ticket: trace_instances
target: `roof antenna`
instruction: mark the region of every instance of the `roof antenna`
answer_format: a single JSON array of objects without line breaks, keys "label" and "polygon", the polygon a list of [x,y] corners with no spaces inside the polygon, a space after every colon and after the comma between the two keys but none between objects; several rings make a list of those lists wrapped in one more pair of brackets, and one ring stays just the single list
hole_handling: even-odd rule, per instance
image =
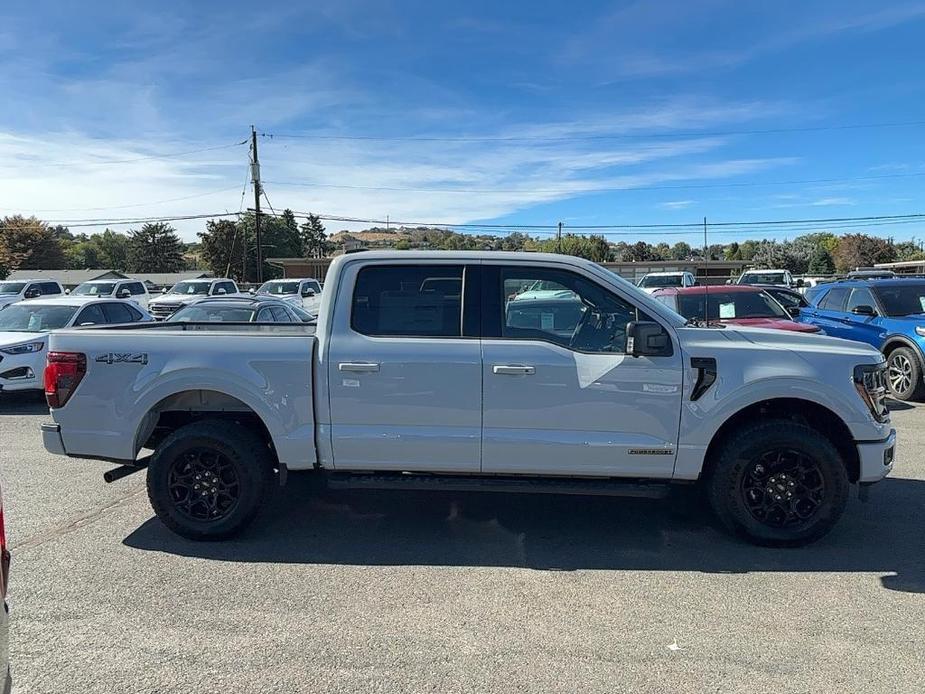
[{"label": "roof antenna", "polygon": [[705,328],[709,326],[708,307],[709,279],[708,271],[709,251],[707,236],[707,219],[705,215],[703,219],[704,243],[704,274],[705,286],[703,306],[704,324]]}]

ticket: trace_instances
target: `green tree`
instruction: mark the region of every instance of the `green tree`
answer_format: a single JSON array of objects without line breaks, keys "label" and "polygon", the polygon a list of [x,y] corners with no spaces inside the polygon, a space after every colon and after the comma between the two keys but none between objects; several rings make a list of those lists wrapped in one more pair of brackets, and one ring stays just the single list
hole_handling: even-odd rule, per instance
[{"label": "green tree", "polygon": [[125,234],[106,229],[105,231],[92,237],[98,247],[100,255],[100,266],[122,272],[127,270],[129,265],[129,238]]},{"label": "green tree", "polygon": [[18,215],[3,218],[0,222],[0,266],[6,268],[7,272],[19,269],[65,269],[66,263],[61,241],[53,229],[48,227],[45,223],[33,216],[27,217]]},{"label": "green tree", "polygon": [[102,254],[96,241],[92,238],[69,243],[65,251],[67,267],[73,269],[90,269],[101,268],[105,265],[102,261]]},{"label": "green tree", "polygon": [[922,249],[921,242],[917,242],[913,239],[911,240],[894,244],[896,253],[896,260],[901,261],[912,261],[925,260],[925,250]]},{"label": "green tree", "polygon": [[310,213],[307,219],[299,229],[300,240],[301,244],[301,256],[308,258],[319,258],[323,257],[327,254],[328,246],[326,231],[324,226],[319,217]]},{"label": "green tree", "polygon": [[[251,281],[244,277],[245,264],[244,260],[245,246],[253,246],[252,240],[245,235],[245,230],[237,222],[227,219],[206,221],[206,231],[197,233],[200,240],[200,257],[205,266],[213,275],[221,277],[229,277],[238,281]],[[255,266],[251,263],[253,270],[252,275],[256,274]]]},{"label": "green tree", "polygon": [[690,259],[692,252],[691,246],[688,243],[680,241],[671,246],[670,259],[675,260],[686,260]]},{"label": "green tree", "polygon": [[725,249],[724,254],[724,259],[731,261],[741,260],[741,250],[739,244],[733,240]]},{"label": "green tree", "polygon": [[175,229],[166,222],[145,223],[139,230],[133,230],[129,231],[128,252],[129,270],[133,272],[175,272],[182,271],[187,266],[183,255],[185,247],[177,235]]},{"label": "green tree", "polygon": [[538,244],[540,251],[554,253],[558,252],[563,254],[581,257],[598,262],[607,262],[613,259],[613,254],[609,245],[604,237],[592,235],[588,237],[567,233],[561,237],[561,242],[554,238],[544,240]]},{"label": "green tree", "polygon": [[827,275],[835,272],[835,263],[829,251],[822,245],[818,245],[812,252],[808,264],[807,273],[815,275]]}]

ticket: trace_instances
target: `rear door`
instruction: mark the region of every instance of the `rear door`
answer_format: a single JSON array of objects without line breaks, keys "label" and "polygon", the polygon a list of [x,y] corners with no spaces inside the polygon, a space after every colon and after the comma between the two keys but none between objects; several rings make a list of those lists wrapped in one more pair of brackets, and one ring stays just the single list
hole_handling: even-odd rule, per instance
[{"label": "rear door", "polygon": [[[554,267],[483,264],[483,416],[482,471],[488,473],[611,476],[669,477],[673,474],[682,392],[681,350],[675,345],[672,356],[655,358],[626,356],[626,325],[633,320],[652,320],[637,309],[628,296],[619,296],[609,288],[584,275]],[[536,301],[521,291],[540,280],[559,290],[554,298]]]},{"label": "rear door", "polygon": [[[335,304],[328,363],[322,367],[328,370],[333,458],[335,469],[478,472],[480,468],[481,407],[481,359],[477,320],[479,266],[436,261],[425,264],[393,263],[356,264],[345,266]],[[433,278],[453,279],[449,282],[432,282]],[[464,327],[463,316],[466,303],[468,319]],[[466,295],[474,299],[463,301],[464,286]]]},{"label": "rear door", "polygon": [[804,321],[818,326],[824,330],[827,335],[837,337],[847,337],[848,329],[846,318],[845,307],[851,288],[843,286],[834,286],[826,292],[815,306],[805,310],[802,315],[806,316]]}]

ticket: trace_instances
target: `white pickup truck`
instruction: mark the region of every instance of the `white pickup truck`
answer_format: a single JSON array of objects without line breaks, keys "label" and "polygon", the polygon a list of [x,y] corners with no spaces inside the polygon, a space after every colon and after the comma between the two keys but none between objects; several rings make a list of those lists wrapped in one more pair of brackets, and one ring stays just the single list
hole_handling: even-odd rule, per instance
[{"label": "white pickup truck", "polygon": [[[338,257],[331,265],[316,326],[158,324],[63,330],[51,334],[45,383],[53,422],[42,425],[45,448],[53,453],[122,463],[107,473],[109,481],[146,466],[150,502],[165,526],[191,539],[212,539],[233,535],[251,521],[275,475],[284,483],[288,470],[310,470],[335,486],[635,495],[661,494],[673,484],[698,482],[724,525],[755,543],[795,545],[814,541],[831,529],[845,509],[851,484],[867,485],[885,477],[893,466],[895,436],[885,404],[883,355],[864,344],[783,331],[696,326],[594,262],[560,255],[487,252],[369,252]],[[515,298],[538,281],[561,287],[554,297],[526,300]]]}]

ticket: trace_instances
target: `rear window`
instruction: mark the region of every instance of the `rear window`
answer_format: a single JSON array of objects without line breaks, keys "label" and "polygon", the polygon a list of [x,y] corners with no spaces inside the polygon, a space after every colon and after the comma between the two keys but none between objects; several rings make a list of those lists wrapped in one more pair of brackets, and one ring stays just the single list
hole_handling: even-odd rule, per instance
[{"label": "rear window", "polygon": [[462,289],[463,266],[417,266],[376,266],[363,268],[359,272],[352,300],[351,327],[361,334],[373,336],[448,337],[461,337]]},{"label": "rear window", "polygon": [[732,292],[724,292],[720,291],[701,294],[683,294],[678,296],[678,312],[687,319],[704,320],[704,307],[707,306],[708,320],[715,320],[753,318],[789,318],[788,314],[767,293],[746,291]]},{"label": "rear window", "polygon": [[851,288],[843,287],[837,287],[832,289],[820,300],[818,307],[826,310],[843,311]]},{"label": "rear window", "polygon": [[678,273],[677,275],[667,275],[657,276],[649,275],[643,278],[639,285],[642,288],[653,288],[676,287],[681,287],[683,275]]},{"label": "rear window", "polygon": [[750,272],[742,275],[738,283],[741,284],[786,284],[786,279],[785,274],[781,272]]}]

